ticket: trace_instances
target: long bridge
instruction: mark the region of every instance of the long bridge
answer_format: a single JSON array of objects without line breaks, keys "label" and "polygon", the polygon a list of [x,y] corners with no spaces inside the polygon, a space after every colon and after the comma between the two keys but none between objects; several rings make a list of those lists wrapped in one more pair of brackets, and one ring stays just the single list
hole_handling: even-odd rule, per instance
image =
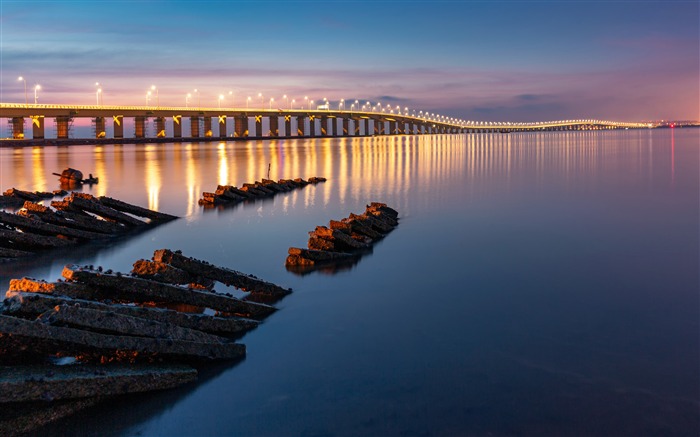
[{"label": "long bridge", "polygon": [[[46,120],[54,119],[56,139],[68,139],[74,119],[91,119],[95,138],[106,138],[106,123],[112,123],[113,139],[123,139],[125,131],[124,118],[133,118],[133,138],[147,138],[147,120],[153,121],[157,138],[231,138],[349,136],[461,133],[579,130],[647,128],[656,127],[650,123],[638,123],[588,119],[522,123],[512,122],[490,122],[468,121],[429,113],[395,110],[334,110],[326,107],[315,109],[285,109],[202,107],[129,106],[37,104],[0,103],[0,118],[7,119],[11,127],[11,139],[25,139],[25,120],[31,120],[31,132],[34,139],[45,139]],[[189,118],[189,132],[183,132],[183,122]],[[263,119],[269,127],[263,132]],[[213,122],[218,128],[215,135],[213,129]],[[253,132],[248,131],[254,125]]]}]

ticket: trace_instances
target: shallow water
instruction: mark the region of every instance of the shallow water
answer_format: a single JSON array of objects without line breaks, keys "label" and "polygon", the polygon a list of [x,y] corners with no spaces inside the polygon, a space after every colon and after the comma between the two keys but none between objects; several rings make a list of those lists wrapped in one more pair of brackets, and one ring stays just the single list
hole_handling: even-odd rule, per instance
[{"label": "shallow water", "polygon": [[[124,398],[81,414],[41,431],[42,435],[478,435],[593,435],[697,435],[700,431],[700,305],[698,275],[699,129],[634,131],[486,134],[179,144],[0,149],[0,187],[34,190],[58,189],[55,173],[69,166],[100,177],[100,183],[84,190],[178,215],[184,218],[132,237],[0,267],[0,287],[6,288],[10,278],[26,276],[55,280],[66,263],[93,264],[128,272],[133,262],[164,246],[295,289],[277,305],[281,309],[241,340],[249,350],[244,362],[207,368],[196,384],[167,392]],[[310,229],[364,210],[369,201],[384,201],[401,213],[401,225],[349,270],[296,275],[284,268],[287,247],[305,245]],[[202,191],[214,191],[218,183],[238,185],[267,177],[268,165],[272,179],[323,176],[329,181],[268,199],[226,208],[206,209],[196,205]]]}]

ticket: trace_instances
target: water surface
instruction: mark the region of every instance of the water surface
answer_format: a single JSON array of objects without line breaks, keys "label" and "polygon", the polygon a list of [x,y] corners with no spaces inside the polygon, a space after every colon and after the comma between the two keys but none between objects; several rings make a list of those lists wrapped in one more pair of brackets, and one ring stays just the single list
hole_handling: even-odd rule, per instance
[{"label": "water surface", "polygon": [[[49,174],[70,166],[100,177],[100,184],[83,189],[174,214],[183,218],[130,238],[0,266],[0,287],[5,290],[10,278],[24,276],[55,280],[66,263],[94,264],[121,271],[160,248],[182,249],[185,254],[250,273],[295,290],[278,304],[279,311],[242,339],[249,351],[244,362],[205,369],[197,384],[166,392],[125,398],[60,422],[41,435],[530,435],[697,435],[700,431],[700,360],[698,276],[698,174],[700,131],[691,129],[661,130],[448,135],[243,142],[0,149],[0,187],[34,190],[58,189],[58,180]],[[371,201],[384,201],[401,213],[401,225],[350,270],[301,276],[285,271],[284,262],[288,246],[304,246],[313,227],[360,212]],[[218,183],[238,185],[267,177],[269,165],[271,179],[323,176],[329,181],[264,200],[227,208],[205,209],[196,204],[202,191],[214,191]]]}]

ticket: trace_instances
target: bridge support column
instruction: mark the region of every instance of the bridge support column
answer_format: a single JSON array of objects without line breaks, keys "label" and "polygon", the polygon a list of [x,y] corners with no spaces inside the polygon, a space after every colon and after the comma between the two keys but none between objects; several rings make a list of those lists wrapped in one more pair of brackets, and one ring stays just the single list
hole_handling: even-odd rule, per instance
[{"label": "bridge support column", "polygon": [[[32,122],[33,139],[45,139],[45,120],[44,116],[31,116]],[[66,128],[67,131],[67,125]]]},{"label": "bridge support column", "polygon": [[144,116],[136,116],[135,119],[135,129],[134,134],[135,138],[145,138],[146,130],[146,117]]},{"label": "bridge support column", "polygon": [[383,119],[378,119],[380,120],[375,120],[374,127],[374,131],[376,135],[384,135],[385,133],[385,123]]},{"label": "bridge support column", "polygon": [[12,117],[12,139],[24,139],[24,117]]},{"label": "bridge support column", "polygon": [[105,121],[104,117],[95,117],[94,121],[95,129],[95,138],[103,138],[106,136]]},{"label": "bridge support column", "polygon": [[398,121],[397,124],[397,134],[402,135],[406,133],[406,125],[404,121]]},{"label": "bridge support column", "polygon": [[310,115],[309,118],[309,136],[311,137],[315,137],[316,135],[316,131],[315,127],[316,123],[315,117],[314,115]]},{"label": "bridge support column", "polygon": [[[65,139],[69,138],[69,130],[71,119],[71,117],[67,116],[57,116],[55,120],[56,121],[57,137],[59,139]],[[43,126],[41,126],[41,131],[43,131]]]},{"label": "bridge support column", "polygon": [[362,121],[362,119],[360,118],[356,118],[354,119],[353,120],[354,127],[353,130],[353,136],[359,136],[360,134],[360,128]]},{"label": "bridge support column", "polygon": [[181,138],[182,134],[181,115],[176,115],[172,117],[173,119],[173,137],[177,138]]},{"label": "bridge support column", "polygon": [[269,118],[269,129],[270,127],[269,136],[272,137],[278,137],[279,135],[279,116],[272,116],[270,117]]},{"label": "bridge support column", "polygon": [[204,129],[203,127],[205,137],[211,137],[213,136],[212,127],[212,120],[210,116],[205,116],[204,118],[203,116],[204,125]]},{"label": "bridge support column", "polygon": [[364,134],[365,136],[369,136],[370,134],[370,120],[369,118],[365,118],[364,121],[363,126],[364,124]]},{"label": "bridge support column", "polygon": [[124,133],[123,116],[121,115],[115,115],[111,118],[113,118],[113,137],[116,138],[122,138],[124,137]]},{"label": "bridge support column", "polygon": [[263,116],[261,115],[256,115],[255,118],[255,136],[259,138],[263,136],[262,127],[262,122]]},{"label": "bridge support column", "polygon": [[330,133],[328,125],[328,117],[323,115],[320,119],[320,133],[319,131],[320,136],[330,136]]},{"label": "bridge support column", "polygon": [[395,135],[396,133],[397,125],[396,121],[390,121],[389,124],[389,135]]},{"label": "bridge support column", "polygon": [[227,119],[226,115],[219,115],[218,118],[218,127],[219,137],[221,138],[225,138],[228,136],[227,129],[227,125],[226,123]]},{"label": "bridge support column", "polygon": [[349,119],[346,117],[342,119],[342,135],[345,136],[349,136]]},{"label": "bridge support column", "polygon": [[239,138],[244,138],[249,136],[248,128],[248,116],[234,116],[234,137]]},{"label": "bridge support column", "polygon": [[303,116],[297,116],[297,136],[305,136],[305,117]]},{"label": "bridge support column", "polygon": [[156,120],[156,137],[161,138],[166,136],[165,125],[165,117],[157,117]]},{"label": "bridge support column", "polygon": [[284,124],[285,136],[289,138],[292,134],[291,133],[291,115],[284,115]]},{"label": "bridge support column", "polygon": [[197,116],[194,116],[190,117],[190,137],[195,138],[201,137],[200,136],[200,118]]}]

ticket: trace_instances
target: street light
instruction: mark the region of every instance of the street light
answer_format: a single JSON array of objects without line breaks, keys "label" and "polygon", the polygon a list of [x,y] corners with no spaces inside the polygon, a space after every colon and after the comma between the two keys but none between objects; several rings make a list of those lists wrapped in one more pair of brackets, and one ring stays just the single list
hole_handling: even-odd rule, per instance
[{"label": "street light", "polygon": [[251,100],[251,98],[252,97],[248,96],[246,102],[246,109],[250,108],[249,107],[249,103]]},{"label": "street light", "polygon": [[187,93],[189,94],[186,94],[185,103],[186,101],[186,108],[189,108],[189,102],[191,97],[191,93]]},{"label": "street light", "polygon": [[26,79],[21,76],[18,79],[18,81],[23,81],[24,83],[25,105],[29,105],[28,104],[27,90]]},{"label": "street light", "polygon": [[285,102],[289,109],[289,100],[286,94],[284,96],[283,94],[283,98],[285,99]]},{"label": "street light", "polygon": [[149,106],[150,99],[151,95],[151,91],[147,91],[146,95],[146,99],[147,103],[146,106]]},{"label": "street light", "polygon": [[201,96],[199,91],[197,90],[199,89],[194,89],[194,91],[197,95],[198,99],[198,108],[201,108]]},{"label": "street light", "polygon": [[41,86],[37,84],[34,88],[34,104],[37,104],[38,102],[38,90],[42,89],[41,88]]},{"label": "street light", "polygon": [[102,89],[100,88],[99,87],[96,91],[96,103],[99,107],[100,103],[100,96],[102,92]]},{"label": "street light", "polygon": [[221,103],[224,98],[224,95],[222,94],[220,94],[218,100],[218,107],[221,108]]},{"label": "street light", "polygon": [[264,109],[263,96],[261,92],[260,94],[259,92],[258,97],[260,97],[261,103],[261,109]]},{"label": "street light", "polygon": [[229,91],[229,96],[231,96],[230,103],[230,107],[234,108],[233,91]]},{"label": "street light", "polygon": [[306,103],[307,109],[309,109],[308,102],[308,96],[305,96],[304,99]]},{"label": "street light", "polygon": [[270,108],[268,109],[272,110],[272,105],[274,101],[274,98],[270,98]]},{"label": "street light", "polygon": [[341,106],[345,105],[344,104],[344,99],[340,99],[339,106],[338,104],[338,108],[339,112],[341,110]]},{"label": "street light", "polygon": [[293,109],[295,101],[295,99],[292,99],[290,106],[290,109]]},{"label": "street light", "polygon": [[152,85],[151,88],[152,91],[153,89],[156,93],[157,101],[157,105],[155,106],[159,107],[159,92],[158,88],[154,85]]}]

